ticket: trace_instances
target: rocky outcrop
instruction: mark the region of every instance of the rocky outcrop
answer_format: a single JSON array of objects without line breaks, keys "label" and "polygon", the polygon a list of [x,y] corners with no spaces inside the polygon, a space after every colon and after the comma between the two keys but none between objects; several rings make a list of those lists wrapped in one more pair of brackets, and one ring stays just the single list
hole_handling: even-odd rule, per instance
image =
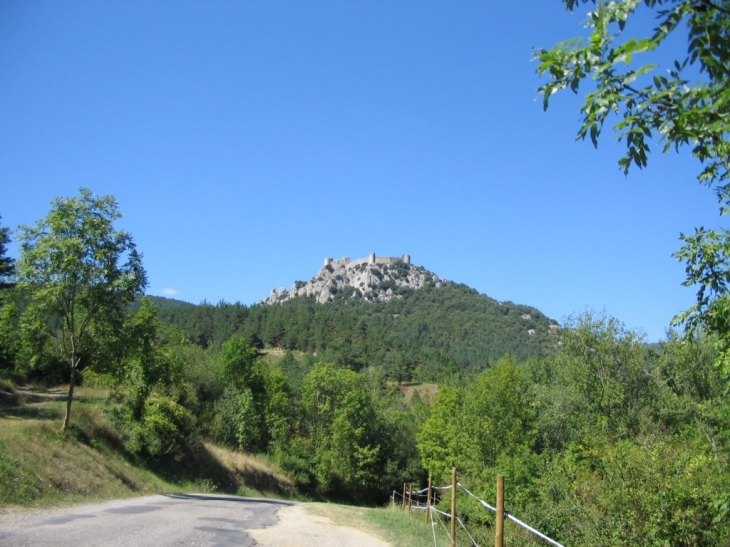
[{"label": "rocky outcrop", "polygon": [[289,289],[273,289],[271,295],[261,303],[276,304],[301,296],[315,298],[318,303],[324,303],[339,299],[363,299],[367,301],[387,301],[393,298],[397,298],[428,285],[436,287],[441,287],[450,281],[439,279],[436,275],[421,267],[413,265],[400,259],[376,259],[372,254],[370,259],[360,259],[352,262],[348,257],[338,260],[326,259],[325,264],[313,278],[306,282],[298,281]]}]

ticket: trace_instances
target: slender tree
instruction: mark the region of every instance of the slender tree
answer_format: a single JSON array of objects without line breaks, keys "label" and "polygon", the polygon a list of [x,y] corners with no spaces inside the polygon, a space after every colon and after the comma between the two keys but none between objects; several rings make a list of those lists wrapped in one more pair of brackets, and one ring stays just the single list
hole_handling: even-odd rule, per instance
[{"label": "slender tree", "polygon": [[10,242],[10,231],[8,227],[0,227],[0,288],[4,288],[12,285],[10,280],[15,272],[15,262],[13,258],[6,256],[7,250],[7,246]]},{"label": "slender tree", "polygon": [[26,326],[35,329],[46,329],[50,317],[60,321],[57,329],[47,331],[58,344],[62,355],[69,367],[70,381],[66,412],[62,429],[67,430],[69,425],[76,374],[83,352],[88,348],[96,326],[121,326],[127,304],[147,286],[147,277],[131,235],[125,231],[115,229],[113,223],[121,217],[114,196],[96,197],[90,190],[81,188],[79,197],[55,199],[49,214],[35,225],[20,227],[21,254],[18,263],[18,281],[20,288],[26,291],[30,298],[30,304],[26,313]]}]

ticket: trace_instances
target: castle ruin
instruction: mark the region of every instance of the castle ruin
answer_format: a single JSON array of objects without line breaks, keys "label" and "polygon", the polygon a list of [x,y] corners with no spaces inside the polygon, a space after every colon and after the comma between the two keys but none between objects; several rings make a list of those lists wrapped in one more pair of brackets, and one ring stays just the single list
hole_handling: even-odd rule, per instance
[{"label": "castle ruin", "polygon": [[402,262],[405,264],[410,264],[410,255],[406,254],[402,255],[402,257],[377,257],[374,252],[367,257],[351,261],[349,257],[343,257],[342,259],[336,260],[332,258],[324,258],[324,267],[330,266],[335,267],[341,267],[343,266],[349,269],[361,264],[369,264],[373,265],[378,264],[385,264],[390,265],[398,262]]}]

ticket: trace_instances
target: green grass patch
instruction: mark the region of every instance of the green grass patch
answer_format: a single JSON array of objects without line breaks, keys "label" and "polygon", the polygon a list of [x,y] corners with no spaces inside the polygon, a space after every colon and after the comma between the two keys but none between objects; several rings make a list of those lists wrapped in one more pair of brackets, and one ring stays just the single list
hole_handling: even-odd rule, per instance
[{"label": "green grass patch", "polygon": [[[306,506],[306,512],[328,518],[337,524],[362,530],[395,546],[402,547],[421,547],[433,544],[433,535],[431,524],[425,522],[425,515],[422,510],[409,512],[399,507],[367,508],[326,503],[313,503]],[[436,530],[436,537],[439,545],[449,545],[449,536],[442,530]]]},{"label": "green grass patch", "polygon": [[408,511],[398,507],[394,508],[385,508],[368,510],[364,515],[365,520],[379,530],[382,537],[391,544],[401,547],[419,547],[434,544],[434,530],[438,545],[448,545],[449,537],[442,527],[434,520],[435,527],[433,530],[431,523],[425,521],[425,511]]}]

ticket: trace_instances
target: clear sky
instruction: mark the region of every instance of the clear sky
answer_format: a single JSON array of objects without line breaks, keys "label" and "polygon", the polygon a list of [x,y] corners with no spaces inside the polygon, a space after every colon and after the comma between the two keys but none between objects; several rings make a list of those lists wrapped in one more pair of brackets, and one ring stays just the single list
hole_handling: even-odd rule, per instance
[{"label": "clear sky", "polygon": [[604,310],[654,341],[662,339],[673,315],[693,304],[694,292],[681,286],[685,268],[670,255],[679,247],[678,233],[721,223],[713,193],[695,182],[698,166],[689,157],[656,155],[647,169],[624,177],[616,165],[621,150],[608,130],[598,150],[576,138],[581,100],[568,92],[557,95],[548,113],[543,112],[533,51],[584,32],[585,13],[568,14],[559,0],[511,2],[457,1],[281,1],[3,0],[0,4],[0,213],[3,227],[30,224],[45,216],[54,197],[77,195],[80,187],[116,197],[124,217],[117,224],[132,233],[150,278],[148,293],[191,301],[256,303],[276,288],[313,277],[326,258],[411,255],[412,262],[497,299],[533,306],[558,321],[587,309]]}]

